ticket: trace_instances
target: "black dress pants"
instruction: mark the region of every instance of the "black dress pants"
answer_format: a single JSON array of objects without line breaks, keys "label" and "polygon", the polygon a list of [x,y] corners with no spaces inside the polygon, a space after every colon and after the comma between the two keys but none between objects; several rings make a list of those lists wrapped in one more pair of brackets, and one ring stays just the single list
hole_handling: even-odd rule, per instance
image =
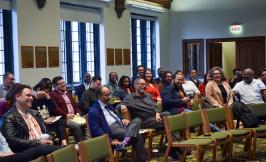
[{"label": "black dress pants", "polygon": [[27,162],[35,159],[41,156],[44,156],[53,152],[58,149],[62,148],[61,147],[52,145],[44,145],[40,144],[40,145],[35,146],[25,150],[18,153],[13,154],[13,155],[2,157],[0,157],[0,162]]}]

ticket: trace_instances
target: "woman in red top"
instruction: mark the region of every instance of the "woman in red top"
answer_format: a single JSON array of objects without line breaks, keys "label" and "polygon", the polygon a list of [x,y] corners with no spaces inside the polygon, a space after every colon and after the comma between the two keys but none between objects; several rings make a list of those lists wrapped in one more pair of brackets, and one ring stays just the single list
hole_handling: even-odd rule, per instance
[{"label": "woman in red top", "polygon": [[209,73],[206,73],[204,76],[204,82],[200,83],[198,88],[202,96],[205,97],[206,93],[205,95],[205,90],[206,84],[211,80],[211,76],[210,78]]},{"label": "woman in red top", "polygon": [[144,78],[146,82],[145,92],[146,92],[150,94],[151,94],[152,97],[156,103],[159,102],[161,102],[162,101],[159,90],[157,85],[153,80],[153,75],[151,69],[147,68],[144,73]]}]

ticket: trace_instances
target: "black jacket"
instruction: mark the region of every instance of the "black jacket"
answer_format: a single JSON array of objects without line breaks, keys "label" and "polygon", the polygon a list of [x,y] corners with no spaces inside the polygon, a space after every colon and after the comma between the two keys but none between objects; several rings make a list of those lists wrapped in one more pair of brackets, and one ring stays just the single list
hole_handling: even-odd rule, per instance
[{"label": "black jacket", "polygon": [[[24,120],[22,116],[18,111],[16,107],[17,106],[13,106],[11,110],[4,115],[3,115],[1,120],[2,120],[3,125],[1,129],[2,134],[4,135],[10,147],[13,152],[19,152],[27,149],[40,144],[38,140],[29,140],[29,131],[27,125]],[[28,111],[36,120],[38,122],[42,132],[45,133],[46,131],[45,125],[43,120],[40,114],[36,110],[28,109]]]}]

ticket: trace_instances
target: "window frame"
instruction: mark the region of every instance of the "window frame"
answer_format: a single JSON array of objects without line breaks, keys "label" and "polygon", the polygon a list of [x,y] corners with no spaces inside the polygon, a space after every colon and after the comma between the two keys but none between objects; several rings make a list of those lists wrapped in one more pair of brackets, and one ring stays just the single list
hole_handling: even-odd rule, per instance
[{"label": "window frame", "polygon": [[[67,84],[71,84],[80,83],[83,81],[83,75],[86,71],[91,73],[93,71],[88,71],[87,62],[87,43],[86,33],[87,35],[86,28],[86,24],[92,24],[93,28],[93,49],[94,49],[93,53],[94,63],[93,61],[94,67],[94,71],[95,72],[90,75],[98,74],[99,76],[100,72],[100,55],[99,50],[100,52],[99,39],[100,35],[99,34],[99,24],[81,22],[77,22],[78,24],[78,42],[79,72],[79,81],[75,81],[73,77],[73,68],[74,70],[73,63],[73,47],[72,42],[73,44],[72,36],[73,36],[71,24],[72,21],[67,21],[61,20],[60,24],[61,23],[65,23],[65,52],[60,54],[62,55],[61,56],[65,55],[66,59],[66,78],[63,78],[66,80]],[[62,67],[64,66],[62,61],[61,59]],[[61,30],[61,24],[60,26],[60,32]],[[62,39],[61,42],[62,44]],[[63,68],[62,71],[63,73]]]}]

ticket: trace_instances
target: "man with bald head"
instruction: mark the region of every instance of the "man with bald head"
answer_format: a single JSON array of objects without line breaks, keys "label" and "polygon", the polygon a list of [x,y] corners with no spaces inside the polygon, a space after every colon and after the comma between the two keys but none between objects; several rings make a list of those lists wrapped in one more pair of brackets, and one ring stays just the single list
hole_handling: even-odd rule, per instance
[{"label": "man with bald head", "polygon": [[254,78],[254,71],[250,68],[246,68],[242,73],[243,80],[242,81],[237,83],[233,89],[232,89],[235,94],[239,96],[241,102],[244,102],[245,104],[258,103],[263,103],[266,98],[266,88],[264,84],[261,80],[255,79]]},{"label": "man with bald head", "polygon": [[145,92],[145,88],[146,84],[145,80],[142,78],[137,78],[134,82],[135,93],[130,94],[125,97],[121,104],[121,110],[126,109],[126,107],[129,111],[132,118],[138,118],[142,119],[141,128],[152,128],[157,130],[161,130],[165,128],[163,123],[162,116],[171,115],[167,112],[160,113],[156,106],[156,104],[151,95]]}]

